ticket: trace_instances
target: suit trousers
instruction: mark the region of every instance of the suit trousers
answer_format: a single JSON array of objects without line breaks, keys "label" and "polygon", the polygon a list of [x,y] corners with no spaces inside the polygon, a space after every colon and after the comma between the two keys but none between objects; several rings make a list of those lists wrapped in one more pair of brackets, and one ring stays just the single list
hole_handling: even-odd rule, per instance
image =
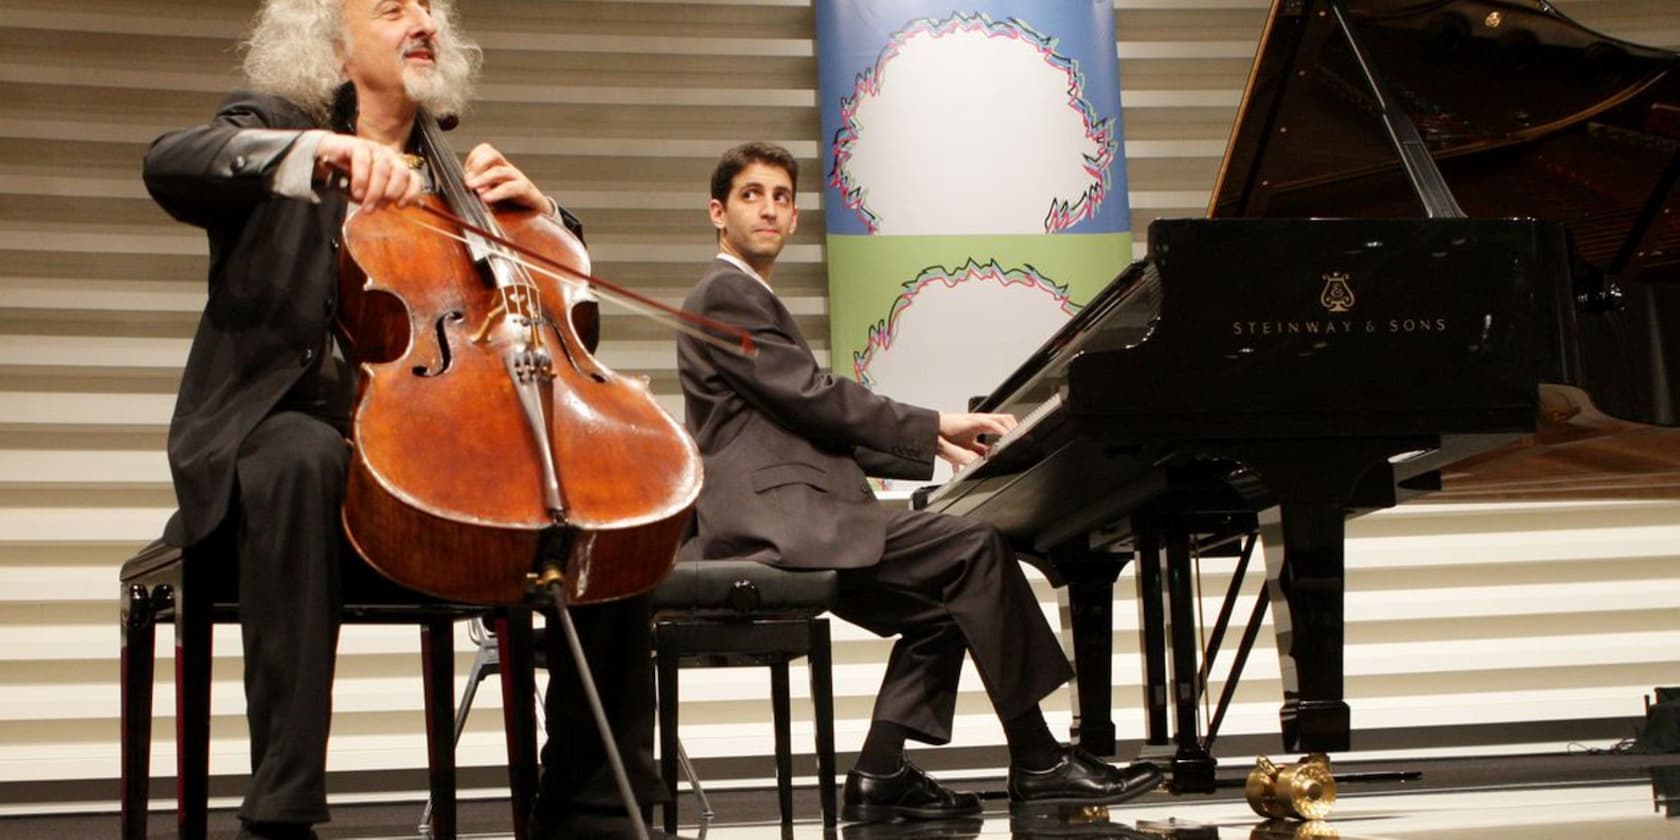
[{"label": "suit trousers", "polygon": [[339,519],[350,452],[342,434],[331,424],[297,411],[280,411],[262,420],[241,445],[237,461],[237,548],[240,566],[239,611],[244,650],[244,676],[252,767],[239,817],[247,821],[316,823],[328,820],[325,790],[325,764],[332,705],[332,683],[342,601],[341,560],[346,550]]},{"label": "suit trousers", "polygon": [[946,744],[950,739],[963,656],[969,653],[1000,720],[1009,720],[1034,708],[1041,699],[1073,677],[1066,655],[1043,614],[1017,559],[1002,535],[985,523],[930,511],[894,511],[887,524],[884,554],[876,566],[839,571],[839,597],[833,613],[880,635],[898,635],[873,712],[874,719],[903,726],[922,742]]}]

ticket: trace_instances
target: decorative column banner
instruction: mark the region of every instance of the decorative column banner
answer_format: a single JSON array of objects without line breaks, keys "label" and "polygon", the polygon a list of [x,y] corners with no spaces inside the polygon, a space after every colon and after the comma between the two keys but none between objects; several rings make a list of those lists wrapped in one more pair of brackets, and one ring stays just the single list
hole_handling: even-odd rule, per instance
[{"label": "decorative column banner", "polygon": [[890,396],[946,411],[963,411],[969,397],[987,393],[1131,260],[1113,0],[816,0],[833,369]]}]

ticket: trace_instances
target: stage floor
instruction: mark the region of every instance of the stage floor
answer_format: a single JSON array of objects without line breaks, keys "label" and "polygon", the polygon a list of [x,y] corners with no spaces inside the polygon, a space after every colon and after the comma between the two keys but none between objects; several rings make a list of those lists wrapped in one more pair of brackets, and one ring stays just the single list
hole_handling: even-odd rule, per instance
[{"label": "stage floor", "polygon": [[[1352,794],[1341,797],[1329,821],[1318,823],[1263,822],[1242,801],[1160,796],[1110,809],[1107,820],[1055,824],[1044,820],[1012,820],[1006,809],[986,813],[981,819],[947,823],[850,824],[827,836],[818,822],[804,822],[794,825],[792,838],[840,837],[846,840],[965,838],[1109,837],[1142,840],[1292,840],[1296,838],[1340,838],[1344,840],[1405,840],[1428,837],[1432,840],[1534,840],[1538,838],[1582,838],[1589,840],[1646,840],[1680,837],[1680,812],[1670,817],[1654,808],[1650,783],[1410,793]],[[709,840],[768,840],[787,836],[778,825],[732,825],[721,822],[701,833],[697,827],[685,826],[680,835]]]},{"label": "stage floor", "polygon": [[[1162,789],[1088,819],[1011,818],[1000,778],[952,779],[952,786],[981,793],[987,810],[980,818],[950,823],[849,824],[824,831],[814,787],[795,787],[793,826],[780,826],[775,789],[709,789],[715,818],[701,826],[699,801],[686,791],[679,798],[679,837],[711,840],[828,840],[1097,837],[1169,840],[1287,840],[1314,838],[1350,840],[1525,840],[1559,838],[1575,840],[1680,840],[1680,754],[1636,756],[1576,753],[1339,763],[1336,767],[1338,802],[1324,823],[1267,822],[1255,816],[1242,797],[1243,766],[1221,763],[1218,790],[1211,795],[1173,795]],[[317,827],[321,840],[409,840],[422,837],[417,828],[421,802],[364,795],[359,802],[335,802],[332,822]],[[117,836],[117,817],[106,812],[43,814],[0,819],[0,836],[10,840],[69,840]],[[510,808],[506,797],[467,795],[459,804],[460,840],[512,840]],[[218,806],[210,814],[210,840],[229,840],[238,826],[231,809]],[[174,813],[161,807],[150,814],[147,833],[154,840],[175,837]]]}]

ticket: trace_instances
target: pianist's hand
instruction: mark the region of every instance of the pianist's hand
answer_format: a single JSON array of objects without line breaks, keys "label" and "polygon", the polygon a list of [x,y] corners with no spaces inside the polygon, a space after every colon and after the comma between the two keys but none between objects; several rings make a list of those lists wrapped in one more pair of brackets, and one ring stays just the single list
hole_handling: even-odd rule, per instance
[{"label": "pianist's hand", "polygon": [[955,468],[960,468],[979,459],[980,455],[956,445],[942,435],[938,440],[938,457],[950,464]]},{"label": "pianist's hand", "polygon": [[1016,420],[1013,416],[1005,414],[975,413],[949,414],[941,413],[939,417],[939,457],[959,467],[987,453],[987,446],[979,441],[980,435],[1003,435],[1016,426]]}]

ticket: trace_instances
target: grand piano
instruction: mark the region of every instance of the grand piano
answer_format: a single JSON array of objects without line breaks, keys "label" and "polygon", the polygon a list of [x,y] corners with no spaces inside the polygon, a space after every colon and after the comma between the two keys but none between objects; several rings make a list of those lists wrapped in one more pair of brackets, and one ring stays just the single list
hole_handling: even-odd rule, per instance
[{"label": "grand piano", "polygon": [[[1159,220],[1149,226],[1147,257],[1127,268],[975,407],[1023,419],[985,458],[914,498],[917,506],[991,521],[1056,582],[1068,587],[1077,679],[1077,739],[1101,755],[1115,751],[1109,700],[1113,586],[1124,563],[1136,563],[1145,660],[1146,754],[1171,760],[1176,789],[1212,789],[1211,742],[1264,610],[1273,610],[1284,686],[1281,725],[1285,751],[1332,752],[1350,749],[1349,709],[1343,697],[1343,543],[1346,518],[1416,498],[1475,499],[1680,496],[1680,104],[1680,55],[1608,38],[1576,24],[1543,0],[1274,0],[1206,218]],[[1196,711],[1216,649],[1197,649],[1190,593],[1193,555],[1237,553],[1240,579],[1259,535],[1268,575],[1219,707],[1204,732]],[[1234,582],[1212,637],[1222,639],[1237,592]]]}]

